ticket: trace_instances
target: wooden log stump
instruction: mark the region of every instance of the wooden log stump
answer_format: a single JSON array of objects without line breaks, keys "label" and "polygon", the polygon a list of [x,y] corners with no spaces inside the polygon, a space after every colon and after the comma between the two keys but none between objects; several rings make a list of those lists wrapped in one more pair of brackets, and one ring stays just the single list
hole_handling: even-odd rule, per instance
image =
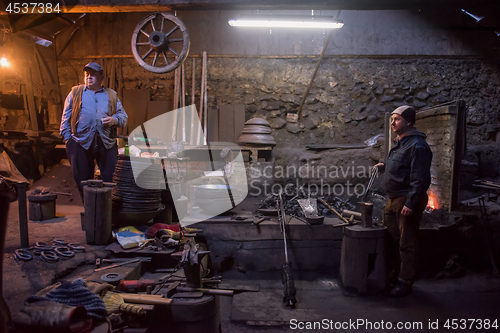
[{"label": "wooden log stump", "polygon": [[385,255],[385,227],[378,227],[366,228],[359,225],[344,227],[340,269],[341,281],[345,288],[352,290],[360,294],[375,294],[385,289],[387,284],[386,260]]}]

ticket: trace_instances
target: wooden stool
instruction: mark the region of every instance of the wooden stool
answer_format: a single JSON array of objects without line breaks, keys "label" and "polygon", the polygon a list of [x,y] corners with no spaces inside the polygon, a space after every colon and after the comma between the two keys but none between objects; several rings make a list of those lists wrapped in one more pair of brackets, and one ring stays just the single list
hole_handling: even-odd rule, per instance
[{"label": "wooden stool", "polygon": [[29,205],[29,219],[33,221],[41,221],[49,219],[55,218],[55,200],[57,199],[57,195],[48,193],[49,194],[44,194],[28,195]]}]

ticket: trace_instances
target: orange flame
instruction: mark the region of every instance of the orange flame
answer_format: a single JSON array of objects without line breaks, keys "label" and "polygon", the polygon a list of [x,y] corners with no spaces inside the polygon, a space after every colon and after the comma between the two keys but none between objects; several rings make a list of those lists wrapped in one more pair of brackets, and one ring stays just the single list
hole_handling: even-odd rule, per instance
[{"label": "orange flame", "polygon": [[438,201],[435,195],[431,192],[429,192],[428,197],[428,202],[427,206],[433,209],[438,209]]}]

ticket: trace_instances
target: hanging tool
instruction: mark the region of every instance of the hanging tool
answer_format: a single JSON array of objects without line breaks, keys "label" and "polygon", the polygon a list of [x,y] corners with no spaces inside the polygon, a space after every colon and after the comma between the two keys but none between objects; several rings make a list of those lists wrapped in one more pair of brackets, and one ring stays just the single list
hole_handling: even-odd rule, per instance
[{"label": "hanging tool", "polygon": [[280,192],[278,196],[277,204],[278,216],[278,220],[280,227],[280,229],[283,234],[284,239],[285,259],[285,263],[283,264],[282,275],[282,282],[284,286],[284,294],[283,301],[287,306],[294,307],[296,302],[296,290],[293,279],[291,262],[289,262],[287,250],[285,212],[281,192]]}]

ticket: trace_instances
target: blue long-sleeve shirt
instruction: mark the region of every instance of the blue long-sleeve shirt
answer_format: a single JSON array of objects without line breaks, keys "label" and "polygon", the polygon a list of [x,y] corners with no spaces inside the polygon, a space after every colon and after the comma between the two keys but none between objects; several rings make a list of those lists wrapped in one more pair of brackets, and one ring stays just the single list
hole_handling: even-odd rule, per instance
[{"label": "blue long-sleeve shirt", "polygon": [[[105,128],[102,124],[102,119],[111,115],[111,105],[107,94],[104,88],[94,92],[85,85],[82,95],[82,106],[76,133],[71,133],[71,115],[73,107],[73,96],[71,91],[66,98],[60,128],[60,132],[65,142],[72,138],[84,148],[88,150],[94,138],[96,132],[98,132],[106,149],[111,149],[116,142],[116,139],[110,137],[111,131],[111,127]],[[112,116],[116,122],[114,126],[123,127],[126,125],[128,117],[119,99],[117,97],[117,105],[115,114]]]}]

